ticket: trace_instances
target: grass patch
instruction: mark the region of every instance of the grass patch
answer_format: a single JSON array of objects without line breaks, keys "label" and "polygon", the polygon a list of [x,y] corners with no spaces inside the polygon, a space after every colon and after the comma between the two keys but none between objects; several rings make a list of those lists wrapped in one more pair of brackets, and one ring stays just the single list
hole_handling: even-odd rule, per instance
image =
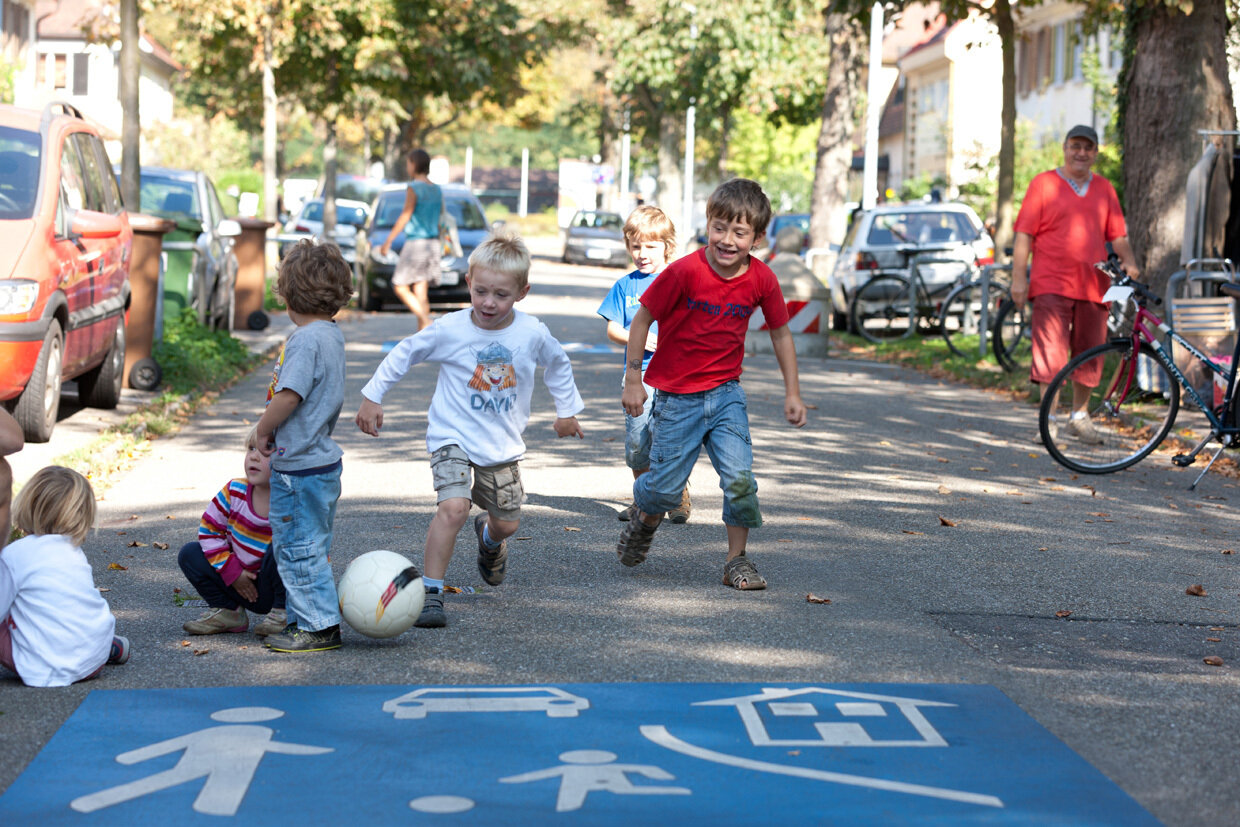
[{"label": "grass patch", "polygon": [[244,344],[234,338],[226,331],[214,330],[198,324],[194,311],[188,308],[165,323],[163,340],[154,346],[153,354],[163,371],[163,379],[168,390],[175,394],[198,392],[226,387],[254,366],[255,358]]}]

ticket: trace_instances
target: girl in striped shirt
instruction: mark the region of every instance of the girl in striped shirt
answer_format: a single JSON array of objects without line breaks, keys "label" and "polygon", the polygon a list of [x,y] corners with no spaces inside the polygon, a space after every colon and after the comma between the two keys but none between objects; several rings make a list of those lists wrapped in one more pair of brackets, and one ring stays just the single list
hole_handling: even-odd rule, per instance
[{"label": "girl in striped shirt", "polygon": [[189,582],[210,607],[201,617],[183,624],[184,631],[196,635],[245,632],[249,625],[247,611],[268,616],[253,631],[258,637],[282,632],[286,624],[285,591],[277,570],[275,556],[270,553],[272,533],[268,519],[270,496],[270,459],[258,449],[256,427],[247,435],[244,468],[246,477],[231,480],[216,494],[203,514],[198,531],[198,540],[182,547],[178,556],[179,565]]}]

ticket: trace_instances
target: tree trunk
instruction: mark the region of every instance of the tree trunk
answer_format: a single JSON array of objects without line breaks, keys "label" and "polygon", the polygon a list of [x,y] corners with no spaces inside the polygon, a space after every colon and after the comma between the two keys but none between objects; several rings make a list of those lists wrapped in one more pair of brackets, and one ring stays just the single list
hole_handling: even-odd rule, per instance
[{"label": "tree trunk", "polygon": [[262,82],[263,128],[262,159],[263,166],[264,218],[271,223],[279,221],[278,168],[277,154],[278,142],[278,98],[276,92],[273,65],[272,22],[270,17],[266,17],[262,24],[262,59],[261,72]]},{"label": "tree trunk", "polygon": [[681,147],[683,113],[664,111],[659,117],[658,154],[658,187],[656,195],[657,204],[677,226],[677,237],[687,240],[693,238],[693,228],[679,226],[683,221],[681,214],[683,210],[683,188],[684,180],[680,165],[682,160]]},{"label": "tree trunk", "polygon": [[122,47],[120,64],[119,93],[123,111],[122,132],[122,155],[121,182],[122,197],[126,208],[135,212],[140,210],[140,119],[139,104],[140,50],[139,12],[137,0],[121,0],[121,31]]},{"label": "tree trunk", "polygon": [[1007,0],[996,0],[991,16],[1000,36],[1002,55],[1002,72],[1001,140],[999,154],[994,240],[996,249],[996,261],[1006,261],[1008,257],[1004,251],[1013,243],[1013,223],[1016,104],[1015,49],[1015,34],[1011,3]]},{"label": "tree trunk", "polygon": [[337,166],[337,129],[334,115],[335,107],[331,107],[331,113],[325,118],[326,134],[323,151],[324,175],[324,201],[322,238],[331,240],[336,226],[336,188]]},{"label": "tree trunk", "polygon": [[1129,36],[1134,38],[1126,74],[1126,104],[1123,116],[1125,198],[1129,236],[1144,277],[1162,295],[1169,275],[1179,268],[1185,220],[1185,178],[1202,153],[1201,129],[1235,130],[1236,118],[1227,71],[1226,42],[1227,22],[1225,0],[1199,0],[1188,15],[1176,8],[1155,4],[1128,7],[1132,16]]},{"label": "tree trunk", "polygon": [[[830,44],[830,54],[822,112],[822,123],[817,145],[815,170],[811,202],[810,247],[825,249],[843,239],[847,225],[848,179],[852,164],[855,117],[862,91],[866,85],[867,36],[864,27],[843,14],[827,14],[825,32]],[[823,277],[832,265],[829,256],[818,256],[814,258],[815,271]]]}]

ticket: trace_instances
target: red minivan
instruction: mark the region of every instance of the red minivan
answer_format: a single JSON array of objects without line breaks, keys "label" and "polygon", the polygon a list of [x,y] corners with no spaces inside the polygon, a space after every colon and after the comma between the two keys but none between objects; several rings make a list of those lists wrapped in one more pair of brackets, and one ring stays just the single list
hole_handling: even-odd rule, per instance
[{"label": "red minivan", "polygon": [[48,442],[57,419],[62,381],[76,379],[81,403],[90,407],[115,408],[122,390],[125,349],[125,315],[130,299],[128,277],[133,236],[111,165],[97,131],[74,107],[56,101],[40,112],[0,104],[0,401],[13,413],[30,442]]}]

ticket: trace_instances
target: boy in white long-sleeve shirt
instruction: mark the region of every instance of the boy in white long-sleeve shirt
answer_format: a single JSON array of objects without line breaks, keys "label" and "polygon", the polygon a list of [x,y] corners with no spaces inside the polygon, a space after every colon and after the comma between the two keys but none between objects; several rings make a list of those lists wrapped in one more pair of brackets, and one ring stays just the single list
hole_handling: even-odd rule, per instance
[{"label": "boy in white long-sleeve shirt", "polygon": [[506,539],[517,531],[524,494],[518,464],[526,451],[522,435],[528,422],[536,366],[544,367],[544,380],[555,402],[557,417],[553,425],[558,437],[585,436],[575,416],[584,406],[573,379],[570,359],[548,328],[534,317],[513,308],[528,292],[529,252],[516,236],[495,236],[478,246],[468,260],[471,308],[452,313],[398,344],[380,365],[362,392],[364,399],[355,420],[360,430],[377,437],[383,422],[382,400],[387,391],[419,362],[435,362],[441,366],[428,414],[427,443],[439,505],[427,533],[424,558],[425,602],[416,626],[431,628],[446,626],[442,595],[444,579],[457,534],[467,521],[472,501],[486,510],[473,521],[478,541],[477,567],[485,583],[498,586],[505,579],[507,558]]}]

